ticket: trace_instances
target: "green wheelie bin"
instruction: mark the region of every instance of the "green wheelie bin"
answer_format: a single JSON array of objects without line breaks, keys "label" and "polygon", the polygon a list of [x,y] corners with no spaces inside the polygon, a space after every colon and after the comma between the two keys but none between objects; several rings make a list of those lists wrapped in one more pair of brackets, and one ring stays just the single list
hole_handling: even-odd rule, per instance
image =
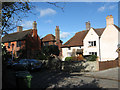
[{"label": "green wheelie bin", "polygon": [[16,84],[17,88],[31,88],[31,83],[32,75],[27,71],[20,71],[16,72]]}]

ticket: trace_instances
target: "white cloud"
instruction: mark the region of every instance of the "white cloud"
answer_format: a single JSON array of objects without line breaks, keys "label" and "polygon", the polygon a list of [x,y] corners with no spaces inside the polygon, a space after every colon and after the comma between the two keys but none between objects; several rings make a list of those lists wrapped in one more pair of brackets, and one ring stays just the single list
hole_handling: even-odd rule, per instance
[{"label": "white cloud", "polygon": [[30,28],[31,30],[33,22],[34,21],[28,21],[24,20],[21,22],[21,26],[22,26],[27,29],[29,29]]},{"label": "white cloud", "polygon": [[109,5],[109,9],[114,9],[115,7],[115,5],[111,5],[110,7]]},{"label": "white cloud", "polygon": [[102,5],[99,9],[98,7],[98,11],[102,12],[106,10],[111,10],[115,8],[117,6],[115,5],[110,5],[108,2],[106,5],[105,3],[103,7]]},{"label": "white cloud", "polygon": [[69,32],[62,32],[60,35],[61,39],[67,38],[67,37],[71,35]]},{"label": "white cloud", "polygon": [[56,11],[50,8],[46,8],[48,9],[43,9],[39,10],[40,12],[40,17],[42,17],[48,15],[52,15],[56,14]]},{"label": "white cloud", "polygon": [[52,20],[46,20],[45,23],[52,23]]},{"label": "white cloud", "polygon": [[99,8],[98,7],[98,11],[102,11],[101,12],[105,10],[105,8],[107,7],[103,6]]}]

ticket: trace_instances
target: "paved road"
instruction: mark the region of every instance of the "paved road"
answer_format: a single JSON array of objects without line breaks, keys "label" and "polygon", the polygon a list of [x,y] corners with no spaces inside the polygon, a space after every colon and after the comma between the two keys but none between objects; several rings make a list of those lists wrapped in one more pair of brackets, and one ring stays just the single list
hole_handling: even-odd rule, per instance
[{"label": "paved road", "polygon": [[[102,79],[90,77],[83,76],[82,74],[74,74],[63,72],[57,72],[43,71],[39,71],[37,72],[32,72],[31,75],[33,76],[31,86],[31,88],[45,88],[43,89],[50,88],[59,88],[57,87],[62,88],[66,87],[69,88],[118,88],[118,81],[112,80]],[[3,86],[5,88],[16,88],[16,83],[15,72],[13,70],[9,69],[5,71],[3,77],[3,83],[4,81]]]},{"label": "paved road", "polygon": [[113,68],[101,71],[93,72],[84,73],[87,75],[90,75],[91,76],[103,78],[116,80],[120,81],[120,67],[115,67],[117,68]]},{"label": "paved road", "polygon": [[73,88],[118,88],[120,83],[120,82],[116,81],[116,80],[102,79],[94,77],[87,76],[78,74],[70,74],[70,76],[69,77],[65,77],[64,79],[60,81],[55,84],[51,85],[50,88],[55,88],[53,87],[60,88],[64,88],[68,87]]},{"label": "paved road", "polygon": [[49,87],[53,87],[51,88],[55,87],[60,88],[66,87],[75,88],[118,88],[118,82],[116,81],[104,79],[93,78],[89,77],[79,76],[74,76],[70,78],[66,78],[63,80],[54,85],[54,84]]}]

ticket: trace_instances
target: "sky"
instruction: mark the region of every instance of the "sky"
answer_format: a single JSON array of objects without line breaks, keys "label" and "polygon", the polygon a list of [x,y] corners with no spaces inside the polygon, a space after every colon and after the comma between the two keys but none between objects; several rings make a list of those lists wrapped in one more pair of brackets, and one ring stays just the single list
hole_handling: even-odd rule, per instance
[{"label": "sky", "polygon": [[114,19],[114,24],[118,26],[118,2],[64,2],[59,2],[58,5],[62,7],[64,6],[64,11],[61,9],[45,2],[30,2],[36,7],[33,9],[33,13],[35,14],[29,14],[28,17],[23,18],[23,21],[19,24],[24,27],[23,28],[24,30],[33,28],[32,27],[33,20],[37,22],[37,30],[38,34],[40,37],[41,38],[47,35],[47,34],[51,34],[55,35],[55,30],[56,26],[59,26],[60,32],[60,37],[63,42],[63,44],[67,41],[72,37],[78,32],[86,29],[85,22],[90,21],[91,25],[91,27],[96,28],[102,28],[106,27],[106,19],[107,15],[113,15]]}]

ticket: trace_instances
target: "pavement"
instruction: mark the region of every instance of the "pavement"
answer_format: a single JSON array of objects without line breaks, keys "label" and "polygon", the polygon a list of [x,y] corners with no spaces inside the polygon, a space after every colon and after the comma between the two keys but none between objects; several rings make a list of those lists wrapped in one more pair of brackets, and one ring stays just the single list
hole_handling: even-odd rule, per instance
[{"label": "pavement", "polygon": [[[118,81],[120,82],[120,76],[119,78],[120,71],[120,67],[115,67],[117,68],[112,68],[105,70],[93,72],[81,72],[80,74],[84,74],[84,76],[89,77],[94,77],[102,79],[106,79]],[[77,74],[79,73],[70,73],[73,74]]]}]

